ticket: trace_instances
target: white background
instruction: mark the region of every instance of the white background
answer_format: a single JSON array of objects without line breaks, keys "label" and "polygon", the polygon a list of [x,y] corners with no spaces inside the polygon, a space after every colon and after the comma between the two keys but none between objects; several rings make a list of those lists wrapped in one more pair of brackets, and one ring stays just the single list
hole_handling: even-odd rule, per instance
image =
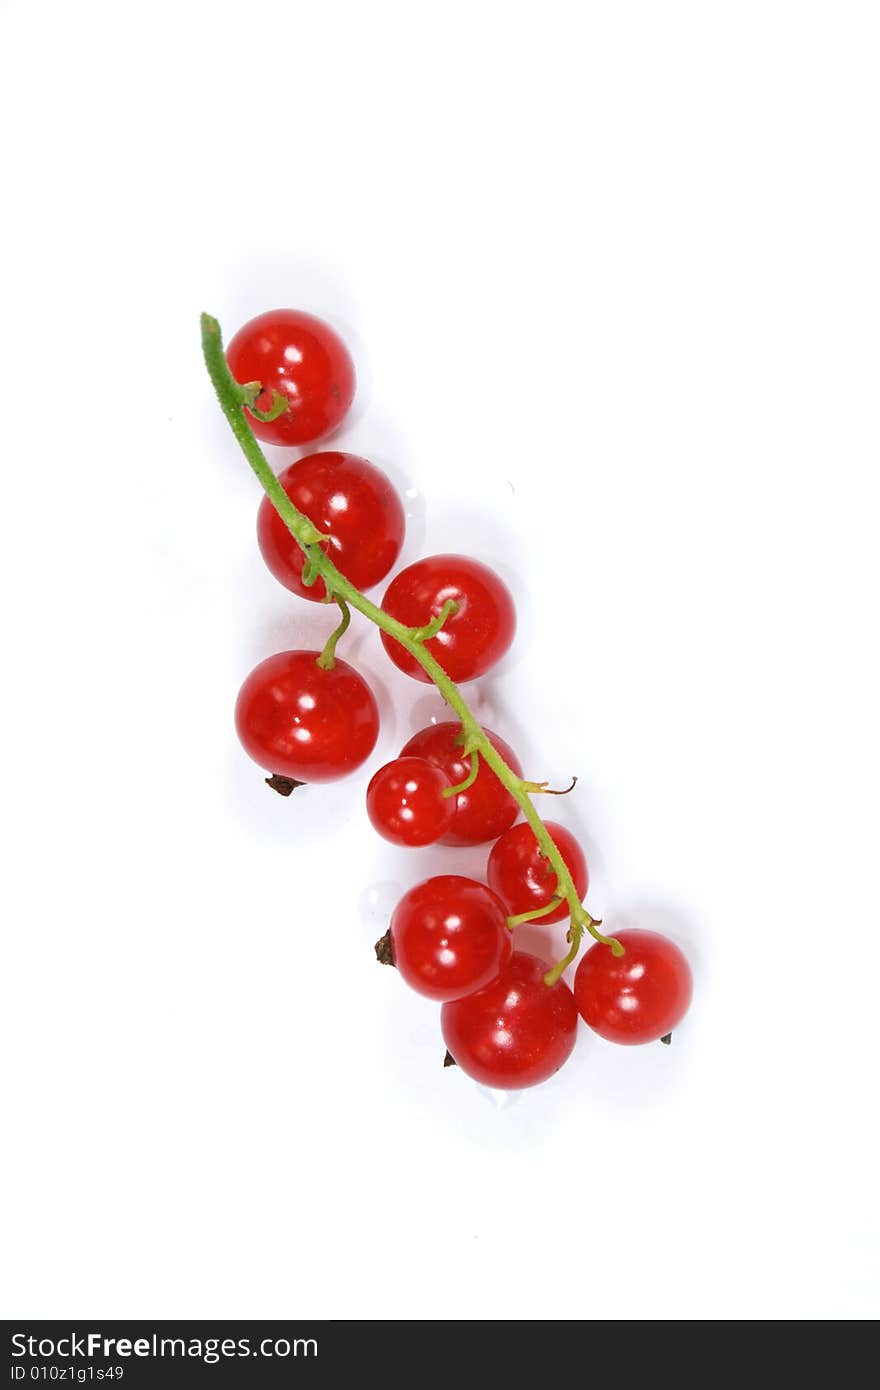
[{"label": "white background", "polygon": [[[878,937],[877,510],[880,272],[878,16],[872,3],[387,3],[7,3],[0,30],[4,189],[2,333],[5,830],[3,1308],[6,1316],[709,1318],[870,1316],[878,1313],[877,1120]],[[322,640],[332,615],[291,598],[264,570],[253,539],[257,489],[212,399],[198,353],[198,311],[217,313],[228,335],[252,313],[283,304],[324,314],[347,336],[361,372],[357,405],[337,441],[385,466],[408,497],[407,560],[436,549],[474,550],[514,588],[522,621],[513,653],[473,694],[484,719],[516,745],[531,777],[581,778],[575,796],[548,809],[582,834],[591,859],[593,912],[670,932],[694,960],[696,1003],[670,1048],[616,1049],[583,1032],[575,1059],[548,1086],[502,1101],[442,1067],[437,1010],[376,964],[371,950],[401,889],[438,867],[480,874],[485,852],[407,854],[376,840],[363,817],[364,773],[325,790],[274,798],[236,744],[230,715],[240,679],[267,653]],[[374,768],[440,705],[389,666],[375,634],[360,622],[345,649],[380,692],[385,720]]]}]

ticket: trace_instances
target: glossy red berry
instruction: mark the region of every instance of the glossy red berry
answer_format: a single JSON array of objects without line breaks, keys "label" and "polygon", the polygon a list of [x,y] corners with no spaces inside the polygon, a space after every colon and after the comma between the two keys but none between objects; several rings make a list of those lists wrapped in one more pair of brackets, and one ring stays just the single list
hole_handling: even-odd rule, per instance
[{"label": "glossy red berry", "polygon": [[[401,500],[387,476],[365,459],[352,454],[330,451],[308,455],[294,462],[279,475],[279,481],[293,504],[310,519],[319,531],[331,538],[321,546],[341,573],[362,591],[382,581],[396,562],[404,539],[405,517]],[[327,592],[320,576],[310,588],[301,583],[305,555],[267,496],[259,506],[257,526],[258,544],[268,568],[285,587],[303,597],[322,602]]]},{"label": "glossy red berry", "polygon": [[323,782],[341,778],[361,765],[373,750],[379,733],[379,713],[372,691],[357,671],[337,657],[333,670],[326,671],[317,666],[318,651],[282,651],[260,663],[243,682],[236,704],[235,721],[239,739],[249,756],[266,770],[301,782]]},{"label": "glossy red berry", "polygon": [[425,846],[436,842],[449,828],[454,815],[454,798],[444,797],[443,792],[452,785],[442,770],[424,759],[415,757],[400,757],[379,769],[372,778],[367,789],[366,803],[369,819],[377,832],[392,843],[410,847]]},{"label": "glossy red berry", "polygon": [[435,1000],[448,1001],[482,988],[495,978],[511,957],[512,945],[503,904],[486,886],[462,876],[444,875],[430,878],[409,890],[399,902],[392,917],[390,929],[394,962],[400,974],[413,989]]},{"label": "glossy red berry", "polygon": [[[549,861],[545,858],[529,825],[524,822],[506,831],[494,845],[488,860],[487,875],[489,885],[504,901],[511,916],[538,910],[546,906],[558,891],[556,874]],[[576,839],[564,826],[545,820],[545,827],[556,845],[573,879],[580,900],[584,899],[588,887],[588,871],[584,854]],[[569,904],[564,900],[559,907],[539,919],[541,923],[549,924],[563,920],[569,916]]]},{"label": "glossy red berry", "polygon": [[352,360],[339,335],[326,323],[313,315],[296,310],[282,309],[262,313],[244,325],[231,340],[225,353],[233,378],[242,386],[258,380],[264,388],[255,405],[267,413],[272,407],[273,389],[286,398],[289,408],[272,422],[261,421],[247,411],[247,418],[257,438],[274,445],[305,445],[326,436],[338,427],[352,402],[355,388],[355,374]]},{"label": "glossy red berry", "polygon": [[[481,761],[477,777],[471,787],[456,795],[454,813],[449,830],[442,838],[441,843],[455,846],[479,844],[496,838],[512,825],[519,811],[517,804],[489,767]],[[445,772],[451,786],[457,786],[466,780],[470,770],[470,758],[465,758],[458,740],[462,727],[456,722],[444,722],[423,728],[411,738],[401,751],[401,756],[423,757]],[[490,730],[484,729],[489,741],[518,777],[522,775],[522,768],[516,755],[506,742]]]},{"label": "glossy red berry", "polygon": [[574,989],[578,1008],[586,1023],[603,1038],[620,1044],[640,1044],[658,1041],[677,1027],[688,1009],[692,995],[692,975],[687,959],[671,940],[651,931],[632,929],[618,932],[616,937],[626,950],[623,956],[615,957],[609,947],[597,942],[582,959],[576,973]]},{"label": "glossy red berry", "polygon": [[440,1022],[445,1045],[459,1067],[471,1078],[488,1086],[514,1090],[537,1084],[552,1076],[570,1056],[576,1040],[578,1013],[572,993],[562,980],[550,988],[543,982],[549,966],[531,954],[516,951],[497,978],[477,992],[443,1005]]},{"label": "glossy red berry", "polygon": [[[513,600],[503,581],[487,566],[465,556],[444,554],[425,558],[404,569],[392,581],[381,605],[387,613],[408,626],[421,627],[440,614],[445,602],[452,599],[459,605],[457,612],[447,618],[441,630],[424,645],[454,682],[465,682],[485,673],[502,658],[512,644],[516,623]],[[389,657],[405,673],[428,684],[431,679],[411,654],[383,630],[381,638]]]}]

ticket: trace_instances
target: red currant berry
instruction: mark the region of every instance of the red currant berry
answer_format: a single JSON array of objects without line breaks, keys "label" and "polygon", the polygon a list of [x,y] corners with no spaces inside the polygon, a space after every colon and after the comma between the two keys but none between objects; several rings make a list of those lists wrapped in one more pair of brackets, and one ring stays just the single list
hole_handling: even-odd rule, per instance
[{"label": "red currant berry", "polygon": [[297,310],[279,309],[261,314],[244,325],[230,341],[225,355],[233,378],[242,386],[258,380],[264,388],[255,405],[265,413],[272,409],[274,390],[286,398],[288,409],[272,422],[260,421],[248,411],[247,416],[256,437],[268,443],[283,446],[309,444],[337,429],[352,402],[355,388],[355,371],[349,352],[335,331],[318,317]]},{"label": "red currant berry", "polygon": [[[449,831],[442,837],[441,843],[458,846],[479,844],[495,839],[513,824],[520,808],[488,766],[481,760],[477,777],[471,787],[449,799],[455,803],[454,813]],[[423,729],[414,735],[401,750],[401,756],[425,758],[445,773],[451,785],[458,786],[466,780],[470,770],[470,757],[465,758],[458,740],[462,728],[457,722],[443,722]],[[522,768],[516,755],[503,739],[486,728],[485,733],[489,741],[518,777],[522,775]]]},{"label": "red currant berry", "polygon": [[[494,845],[488,860],[487,877],[491,887],[505,903],[511,915],[519,915],[545,907],[558,891],[556,875],[549,861],[543,855],[531,827],[524,822],[506,831]],[[573,879],[580,900],[585,898],[588,886],[588,872],[585,857],[579,844],[567,829],[557,823],[546,821],[545,827],[556,845]],[[568,917],[570,908],[564,900],[557,909],[539,918],[540,922],[550,924]]]},{"label": "red currant berry", "polygon": [[511,957],[512,945],[503,904],[487,887],[473,880],[452,874],[430,878],[408,891],[395,908],[390,927],[394,961],[401,975],[413,989],[435,1000],[448,1001],[482,988],[495,978]]},{"label": "red currant berry", "polygon": [[574,988],[578,1008],[586,1023],[604,1039],[623,1044],[639,1044],[657,1041],[677,1027],[688,1009],[692,995],[692,974],[687,960],[679,948],[667,938],[651,931],[633,929],[617,932],[617,939],[626,950],[623,956],[615,957],[609,947],[597,942],[582,959],[576,973]]},{"label": "red currant berry", "polygon": [[488,1086],[514,1090],[537,1084],[552,1076],[570,1056],[576,1040],[578,1013],[572,993],[563,980],[550,987],[543,982],[549,967],[537,957],[523,952],[514,952],[509,962],[495,980],[477,992],[444,1004],[441,1011],[441,1028],[446,1047],[459,1067],[471,1078]]},{"label": "red currant berry", "polygon": [[400,757],[379,769],[372,778],[367,789],[366,802],[369,819],[377,832],[392,843],[413,847],[435,843],[448,830],[454,815],[454,797],[444,797],[442,793],[452,785],[441,769],[421,758]]},{"label": "red currant berry", "polygon": [[[420,560],[400,572],[391,582],[381,606],[387,613],[408,626],[421,627],[440,614],[445,602],[450,599],[458,603],[458,611],[447,618],[441,630],[424,644],[453,682],[464,682],[484,674],[504,656],[512,642],[516,624],[514,604],[508,588],[492,570],[475,560],[459,555],[437,555]],[[411,654],[393,638],[382,631],[381,638],[390,659],[406,674],[429,684],[431,679]]]},{"label": "red currant berry", "polygon": [[[342,452],[323,452],[305,456],[284,469],[278,479],[290,499],[329,540],[321,545],[343,575],[361,590],[370,588],[384,579],[396,561],[404,539],[405,519],[402,503],[388,477],[364,458]],[[302,584],[304,553],[267,497],[263,498],[258,511],[257,532],[260,550],[270,571],[286,588],[305,598],[322,602],[327,592],[320,576],[310,588]]]},{"label": "red currant berry", "polygon": [[247,754],[264,769],[301,782],[325,782],[345,776],[363,763],[374,749],[379,730],[379,713],[372,691],[357,671],[337,658],[331,671],[317,666],[318,651],[286,651],[265,659],[251,672],[240,689],[235,711],[236,731]]}]

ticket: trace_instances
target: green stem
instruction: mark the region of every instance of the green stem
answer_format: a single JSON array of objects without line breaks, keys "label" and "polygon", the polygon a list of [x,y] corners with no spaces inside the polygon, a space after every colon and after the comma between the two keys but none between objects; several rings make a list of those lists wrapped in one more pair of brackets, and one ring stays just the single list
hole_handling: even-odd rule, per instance
[{"label": "green stem", "polygon": [[319,571],[314,557],[315,551],[315,547],[304,548],[304,562],[301,574],[301,582],[306,587],[312,587],[316,582],[319,576]]},{"label": "green stem", "polygon": [[518,926],[544,917],[560,906],[562,899],[555,894],[545,906],[512,916],[507,917],[507,927],[512,930]]},{"label": "green stem", "polygon": [[322,578],[329,594],[353,607],[400,644],[420,664],[462,724],[465,751],[480,755],[521,809],[541,848],[556,873],[559,896],[567,901],[572,916],[568,935],[573,947],[564,960],[552,968],[544,979],[553,985],[577,953],[585,929],[620,956],[624,949],[617,941],[599,934],[596,921],[582,905],[570,872],[530,798],[524,782],[494,748],[460,692],[426,646],[425,628],[413,629],[399,622],[368,599],[343,576],[318,544],[327,539],[289,499],[264,456],[245,417],[238,383],[234,380],[226,362],[218,321],[205,313],[201,318],[202,345],[206,366],[221,407],[240,446],[263,489],[288,529],[304,550],[315,573]]},{"label": "green stem", "polygon": [[443,789],[442,798],[450,798],[468,790],[475,783],[479,770],[479,752],[475,749],[470,755],[470,770],[467,776],[462,782],[455,786]]},{"label": "green stem", "polygon": [[335,652],[338,641],[348,628],[351,621],[351,614],[347,603],[337,595],[336,600],[341,612],[341,619],[339,624],[328,638],[324,648],[317,660],[317,666],[326,671],[333,671],[335,664]]},{"label": "green stem", "polygon": [[438,634],[444,625],[448,617],[457,613],[459,605],[455,600],[447,599],[443,604],[440,611],[429,623],[422,627],[411,629],[412,635],[416,640],[423,642],[429,640]]}]

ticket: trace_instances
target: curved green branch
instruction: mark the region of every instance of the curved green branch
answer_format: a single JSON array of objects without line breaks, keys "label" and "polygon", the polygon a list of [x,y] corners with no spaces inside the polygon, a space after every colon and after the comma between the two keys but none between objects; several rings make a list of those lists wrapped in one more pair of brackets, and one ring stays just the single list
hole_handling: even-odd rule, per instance
[{"label": "curved green branch", "polygon": [[317,660],[317,665],[324,670],[330,671],[334,670],[336,646],[339,640],[347,630],[350,624],[351,618],[350,610],[345,600],[337,595],[336,600],[340,610],[341,618],[337,627],[328,638],[322,651]]},{"label": "curved green branch", "polygon": [[479,770],[479,751],[475,748],[470,754],[470,769],[464,780],[458,784],[444,789],[441,794],[443,798],[450,798],[466,791],[475,783]]}]

